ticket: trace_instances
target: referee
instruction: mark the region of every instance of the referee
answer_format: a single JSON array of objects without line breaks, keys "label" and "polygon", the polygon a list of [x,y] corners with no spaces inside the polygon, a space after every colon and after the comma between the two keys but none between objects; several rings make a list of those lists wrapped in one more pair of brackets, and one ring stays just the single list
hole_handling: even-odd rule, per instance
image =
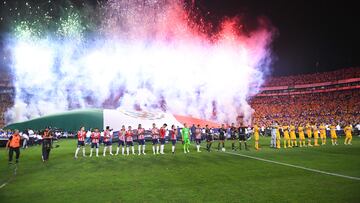
[{"label": "referee", "polygon": [[245,149],[248,150],[246,140],[246,127],[242,124],[244,123],[240,123],[238,130],[239,136],[239,148],[241,151],[242,142],[244,142]]}]

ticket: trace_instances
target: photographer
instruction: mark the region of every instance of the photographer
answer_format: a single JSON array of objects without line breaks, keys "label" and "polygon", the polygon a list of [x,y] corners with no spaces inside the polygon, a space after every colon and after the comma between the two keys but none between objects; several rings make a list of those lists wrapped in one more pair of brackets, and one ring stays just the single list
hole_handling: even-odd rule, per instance
[{"label": "photographer", "polygon": [[52,143],[52,132],[48,129],[50,128],[46,128],[44,132],[43,131],[42,148],[42,158],[43,162],[44,162],[48,161],[51,149]]}]

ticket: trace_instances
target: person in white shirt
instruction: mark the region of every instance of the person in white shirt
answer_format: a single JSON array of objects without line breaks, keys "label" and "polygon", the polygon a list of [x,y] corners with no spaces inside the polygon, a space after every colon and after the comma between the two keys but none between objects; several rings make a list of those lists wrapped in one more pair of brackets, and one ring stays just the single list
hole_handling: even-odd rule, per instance
[{"label": "person in white shirt", "polygon": [[29,136],[25,133],[23,133],[21,137],[23,138],[23,149],[28,148],[28,146]]}]

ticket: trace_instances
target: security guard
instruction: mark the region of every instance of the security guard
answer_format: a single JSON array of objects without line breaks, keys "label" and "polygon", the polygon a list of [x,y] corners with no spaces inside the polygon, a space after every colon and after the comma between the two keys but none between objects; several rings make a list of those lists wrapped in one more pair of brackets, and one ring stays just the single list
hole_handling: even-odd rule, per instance
[{"label": "security guard", "polygon": [[46,128],[43,134],[42,147],[42,158],[43,162],[46,162],[49,158],[50,153],[52,145],[52,132],[48,129],[50,128]]},{"label": "security guard", "polygon": [[15,130],[15,133],[11,136],[10,137],[8,141],[6,146],[9,150],[9,164],[12,164],[13,156],[14,151],[16,155],[16,163],[20,162],[19,161],[20,151],[20,146],[21,138],[18,130]]}]

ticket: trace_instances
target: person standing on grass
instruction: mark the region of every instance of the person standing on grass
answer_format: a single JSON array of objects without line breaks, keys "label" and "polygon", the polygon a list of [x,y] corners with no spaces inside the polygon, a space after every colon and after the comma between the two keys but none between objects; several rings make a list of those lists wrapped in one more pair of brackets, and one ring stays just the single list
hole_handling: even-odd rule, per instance
[{"label": "person standing on grass", "polygon": [[158,146],[159,140],[158,141],[159,135],[159,129],[157,128],[155,123],[153,123],[153,127],[151,131],[152,135],[153,149],[153,154],[156,155],[154,154],[159,154],[159,144]]},{"label": "person standing on grass", "polygon": [[50,128],[46,128],[43,134],[42,139],[42,158],[43,162],[47,162],[49,158],[52,145],[52,132],[48,129]]},{"label": "person standing on grass", "polygon": [[295,130],[295,126],[291,123],[290,124],[290,132],[291,146],[293,147],[297,147],[297,142]]},{"label": "person standing on grass", "polygon": [[237,130],[234,123],[232,123],[230,128],[230,132],[232,143],[232,150],[235,151],[236,151],[235,143],[236,141],[236,136]]},{"label": "person standing on grass", "polygon": [[175,148],[177,139],[178,132],[174,124],[173,126],[172,124],[171,129],[169,132],[170,137],[172,144],[172,154],[176,153],[175,152]]},{"label": "person standing on grass", "polygon": [[319,146],[318,142],[319,134],[316,122],[313,126],[313,130],[314,140],[314,146]]},{"label": "person standing on grass", "polygon": [[16,165],[19,161],[20,153],[20,146],[21,138],[18,130],[15,130],[14,134],[10,136],[7,143],[6,148],[9,149],[9,158],[8,160],[9,164],[12,164],[13,156],[14,151],[16,155]]},{"label": "person standing on grass", "polygon": [[195,135],[196,127],[194,123],[190,129],[191,134],[190,135],[190,141],[193,142],[195,138]]},{"label": "person standing on grass", "polygon": [[126,132],[126,147],[127,157],[129,154],[129,149],[131,145],[132,154],[134,155],[135,154],[133,140],[133,134],[132,127],[130,126],[128,126],[128,130]]},{"label": "person standing on grass", "polygon": [[299,146],[301,147],[305,146],[303,147],[306,147],[305,139],[304,130],[304,126],[303,128],[301,122],[298,127],[299,141]]},{"label": "person standing on grass", "polygon": [[344,128],[345,138],[344,144],[347,145],[351,145],[352,137],[352,127],[350,123]]},{"label": "person standing on grass", "polygon": [[289,133],[289,126],[285,125],[284,127],[283,125],[283,130],[284,140],[283,142],[284,148],[291,148],[291,145]]},{"label": "person standing on grass", "polygon": [[165,141],[166,129],[167,125],[165,122],[161,128],[160,129],[160,133],[159,131],[160,137],[160,145],[161,143],[160,148],[160,154],[164,154],[164,147]]},{"label": "person standing on grass", "polygon": [[334,145],[338,145],[337,142],[337,137],[336,128],[335,124],[334,124],[330,126],[330,134],[333,147]]},{"label": "person standing on grass", "polygon": [[110,131],[110,127],[108,126],[107,125],[106,129],[103,134],[104,134],[103,141],[104,143],[103,156],[106,156],[107,147],[109,147],[110,153],[110,155],[113,155],[111,150],[112,148],[111,146],[112,144],[110,140],[111,138]]},{"label": "person standing on grass", "polygon": [[246,139],[246,127],[242,124],[244,123],[240,123],[239,128],[238,126],[239,140],[239,148],[241,151],[242,147],[242,142],[244,142],[244,146],[247,151],[248,149]]},{"label": "person standing on grass", "polygon": [[322,123],[319,128],[320,128],[320,135],[321,141],[321,145],[325,145],[326,143],[326,128],[324,123]]},{"label": "person standing on grass", "polygon": [[211,147],[213,140],[213,135],[211,131],[211,130],[207,124],[205,127],[206,140],[207,142],[206,148],[209,153],[211,151]]},{"label": "person standing on grass", "polygon": [[308,139],[308,146],[311,147],[312,147],[312,142],[311,144],[312,140],[312,131],[311,126],[308,122],[308,124],[306,124],[306,132]]},{"label": "person standing on grass", "polygon": [[255,124],[253,127],[254,137],[255,145],[255,149],[258,150],[260,149],[259,144],[259,127]]},{"label": "person standing on grass", "polygon": [[275,121],[274,123],[271,127],[271,142],[270,147],[275,148],[276,148],[276,130],[277,124]]},{"label": "person standing on grass", "polygon": [[200,125],[197,125],[197,128],[195,130],[195,138],[197,150],[197,152],[201,152],[200,150],[201,138],[202,128],[201,130]]},{"label": "person standing on grass", "polygon": [[220,129],[219,130],[219,140],[218,147],[218,151],[220,151],[220,147],[222,144],[222,151],[225,151],[225,138],[226,130],[224,124],[222,124]]},{"label": "person standing on grass", "polygon": [[98,157],[99,148],[98,150],[100,138],[101,136],[98,128],[95,128],[95,131],[91,134],[90,138],[91,140],[91,144],[90,157],[92,157],[93,148],[96,148],[96,157]]},{"label": "person standing on grass", "polygon": [[125,145],[125,140],[126,130],[124,125],[122,125],[122,127],[120,131],[118,133],[118,146],[116,152],[115,156],[116,155],[118,155],[119,154],[120,146],[122,147],[122,155],[124,155],[125,147],[124,149]]},{"label": "person standing on grass", "polygon": [[76,149],[74,158],[77,159],[78,157],[78,153],[80,149],[81,148],[82,148],[83,156],[83,157],[87,156],[85,154],[85,146],[86,132],[84,127],[81,127],[79,131],[77,133],[78,142],[77,143],[77,149]]},{"label": "person standing on grass", "polygon": [[188,128],[186,123],[184,123],[184,127],[183,127],[181,132],[182,136],[182,139],[184,151],[185,154],[190,152],[189,150],[190,142],[189,135],[190,137],[190,132],[189,128]]},{"label": "person standing on grass", "polygon": [[142,152],[145,156],[146,155],[145,150],[145,129],[143,128],[142,127],[140,123],[138,126],[137,132],[138,148],[138,155],[142,154],[141,153],[141,145],[142,147]]}]

